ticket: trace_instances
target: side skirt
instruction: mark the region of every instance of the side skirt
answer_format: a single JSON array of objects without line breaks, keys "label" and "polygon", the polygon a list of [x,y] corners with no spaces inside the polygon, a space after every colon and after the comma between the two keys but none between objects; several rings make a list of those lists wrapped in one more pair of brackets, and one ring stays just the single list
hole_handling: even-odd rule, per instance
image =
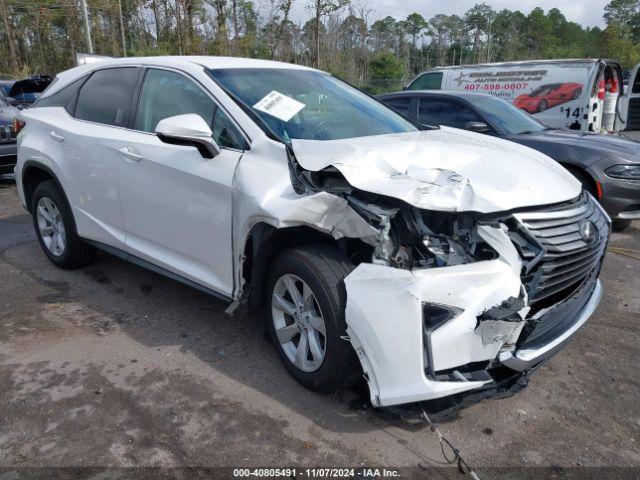
[{"label": "side skirt", "polygon": [[131,254],[120,249],[95,241],[82,238],[83,241],[105,252],[112,255],[148,270],[178,282],[193,288],[218,299],[229,303],[233,301],[231,297],[199,284],[191,280]]}]

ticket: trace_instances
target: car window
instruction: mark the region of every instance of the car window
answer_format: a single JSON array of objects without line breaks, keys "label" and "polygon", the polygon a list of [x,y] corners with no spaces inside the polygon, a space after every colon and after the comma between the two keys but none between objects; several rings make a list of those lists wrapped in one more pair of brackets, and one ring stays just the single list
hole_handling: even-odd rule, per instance
[{"label": "car window", "polygon": [[38,99],[34,105],[38,107],[64,107],[68,112],[73,114],[75,107],[75,101],[79,90],[86,78],[84,77],[77,80],[66,86],[57,92],[50,96]]},{"label": "car window", "polygon": [[397,112],[403,115],[408,118],[411,118],[410,103],[411,105],[411,97],[401,97],[397,98],[393,98],[383,99],[383,103],[395,110]]},{"label": "car window", "polygon": [[549,127],[528,113],[516,107],[511,103],[503,99],[489,95],[480,95],[468,100],[473,103],[474,108],[479,112],[493,125],[500,131],[511,134],[524,134],[538,132],[549,129]]},{"label": "car window", "polygon": [[165,70],[149,69],[146,75],[142,88],[136,118],[135,129],[147,132],[154,132],[158,123],[165,118],[185,114],[197,114],[211,127],[214,139],[219,146],[240,149],[246,149],[246,143],[244,138],[237,128],[225,113],[203,89],[193,81],[180,73]]},{"label": "car window", "polygon": [[80,90],[75,113],[76,118],[103,124],[123,127],[127,127],[129,123],[130,108],[133,93],[139,71],[136,67],[123,67],[121,68],[113,68],[96,71],[86,82]]},{"label": "car window", "polygon": [[442,72],[436,72],[424,74],[417,78],[408,88],[410,90],[440,90],[442,82],[443,74]]},{"label": "car window", "polygon": [[291,139],[331,140],[414,131],[415,126],[379,101],[327,73],[310,70],[282,68],[209,69],[210,75],[244,108],[250,111],[261,127],[270,134],[277,136],[283,143],[290,144]]},{"label": "car window", "polygon": [[466,107],[457,102],[443,99],[424,98],[420,98],[418,110],[418,122],[427,125],[443,125],[458,128],[465,128],[466,123],[474,121],[479,122],[483,120],[476,114]]}]

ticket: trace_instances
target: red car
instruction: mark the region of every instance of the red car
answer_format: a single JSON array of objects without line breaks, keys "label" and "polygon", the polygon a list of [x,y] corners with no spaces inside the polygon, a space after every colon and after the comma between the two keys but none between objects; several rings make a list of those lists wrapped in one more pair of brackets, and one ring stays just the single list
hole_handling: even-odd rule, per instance
[{"label": "red car", "polygon": [[521,95],[514,100],[514,105],[532,114],[542,112],[548,109],[572,100],[579,98],[582,93],[583,85],[578,83],[554,83],[540,86],[528,94]]}]

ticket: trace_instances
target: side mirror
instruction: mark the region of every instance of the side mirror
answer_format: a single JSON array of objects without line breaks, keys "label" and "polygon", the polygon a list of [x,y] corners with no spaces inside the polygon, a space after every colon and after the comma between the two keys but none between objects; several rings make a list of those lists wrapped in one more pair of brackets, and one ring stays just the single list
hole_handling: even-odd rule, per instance
[{"label": "side mirror", "polygon": [[483,122],[473,121],[465,123],[465,129],[473,132],[480,133],[486,133],[490,130],[487,124]]},{"label": "side mirror", "polygon": [[11,106],[16,107],[19,105],[19,101],[15,98],[11,97],[6,97],[6,102]]},{"label": "side mirror", "polygon": [[209,159],[213,158],[220,153],[220,149],[216,142],[212,138],[213,133],[207,123],[198,114],[184,114],[166,118],[160,121],[156,126],[155,133],[162,142],[170,144],[190,146],[195,146],[203,157]]}]

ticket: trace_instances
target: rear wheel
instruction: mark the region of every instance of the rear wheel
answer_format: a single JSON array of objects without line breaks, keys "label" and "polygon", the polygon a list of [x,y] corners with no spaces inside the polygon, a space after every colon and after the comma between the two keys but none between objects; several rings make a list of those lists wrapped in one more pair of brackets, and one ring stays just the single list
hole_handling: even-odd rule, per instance
[{"label": "rear wheel", "polygon": [[54,181],[48,180],[37,185],[31,200],[32,216],[37,237],[42,249],[52,263],[61,268],[70,269],[77,268],[88,264],[94,259],[95,249],[81,240],[77,235],[74,220],[68,202]]},{"label": "rear wheel", "polygon": [[346,291],[343,280],[354,267],[339,250],[327,245],[310,245],[285,251],[277,257],[271,266],[267,287],[267,306],[268,330],[281,360],[291,375],[306,387],[319,392],[329,392],[340,386],[352,384],[358,379],[357,359],[349,341],[343,338],[346,334],[345,310],[346,302]]}]

